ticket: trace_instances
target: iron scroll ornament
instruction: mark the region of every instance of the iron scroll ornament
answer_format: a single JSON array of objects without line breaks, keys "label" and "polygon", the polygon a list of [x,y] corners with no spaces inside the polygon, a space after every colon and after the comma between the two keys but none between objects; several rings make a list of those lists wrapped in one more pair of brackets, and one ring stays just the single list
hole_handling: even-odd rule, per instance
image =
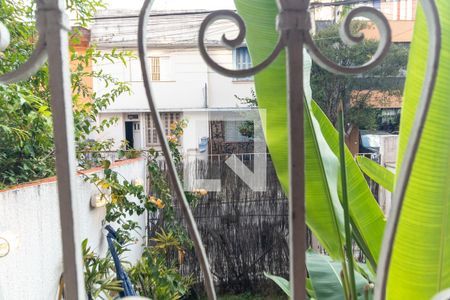
[{"label": "iron scroll ornament", "polygon": [[228,39],[225,34],[222,37],[222,43],[231,48],[236,48],[244,43],[246,32],[246,28],[243,20],[238,14],[233,11],[227,10],[218,10],[208,15],[201,24],[199,34],[199,50],[206,63],[214,70],[223,75],[230,77],[247,77],[255,75],[270,65],[287,45],[287,31],[292,29],[290,24],[294,23],[304,31],[305,37],[304,45],[315,62],[328,71],[338,74],[357,74],[366,72],[379,65],[388,53],[390,46],[392,33],[387,19],[382,13],[371,7],[358,7],[349,12],[341,26],[339,33],[341,38],[347,45],[352,46],[364,40],[364,34],[353,35],[351,32],[351,23],[353,19],[360,17],[366,17],[374,23],[380,32],[380,42],[374,55],[371,60],[361,66],[351,67],[345,67],[335,63],[324,56],[316,46],[310,33],[310,21],[309,13],[300,13],[304,19],[299,19],[291,12],[281,12],[278,16],[277,24],[278,30],[281,32],[280,37],[273,51],[263,62],[249,69],[234,70],[223,67],[213,60],[209,55],[204,40],[209,26],[220,19],[232,21],[239,28],[239,33],[237,37],[233,39]]},{"label": "iron scroll ornament", "polygon": [[[233,70],[222,67],[209,56],[204,40],[209,26],[219,19],[226,19],[231,21],[240,29],[237,37],[231,40],[227,38],[225,33],[222,37],[222,43],[231,48],[236,48],[244,42],[246,30],[244,22],[239,15],[231,11],[224,10],[215,12],[207,16],[200,27],[199,38],[200,53],[207,64],[218,73],[230,77],[246,77],[254,75],[263,70],[275,60],[283,49],[287,49],[287,68],[289,115],[289,141],[290,187],[289,204],[290,208],[289,219],[291,236],[290,237],[290,279],[292,283],[292,299],[305,299],[305,281],[306,273],[304,256],[300,254],[306,250],[304,245],[305,237],[304,233],[305,222],[304,215],[305,211],[304,178],[304,152],[300,154],[299,149],[304,151],[303,136],[303,120],[294,120],[293,115],[301,116],[303,109],[303,99],[304,95],[302,75],[293,73],[303,73],[303,55],[297,56],[296,52],[302,52],[303,47],[307,49],[310,55],[315,62],[328,71],[338,74],[357,74],[369,71],[381,63],[389,51],[391,40],[391,30],[385,16],[377,10],[371,7],[359,7],[351,11],[346,17],[340,28],[339,34],[344,43],[351,46],[363,41],[365,36],[360,33],[356,35],[351,34],[351,21],[359,17],[366,17],[375,24],[380,33],[380,41],[373,57],[363,65],[346,67],[339,65],[325,57],[316,46],[310,33],[311,23],[308,9],[309,1],[283,1],[279,2],[280,11],[277,18],[277,29],[279,33],[279,39],[272,53],[261,63],[249,69],[243,70]],[[302,178],[296,183],[294,178]],[[292,193],[293,188],[298,190]]]},{"label": "iron scroll ornament", "polygon": [[[46,12],[50,11],[45,5],[44,1],[37,1],[37,8],[36,12],[37,22],[37,28],[39,33],[39,37],[34,50],[29,59],[15,70],[5,74],[0,75],[0,84],[6,84],[18,82],[26,79],[37,72],[44,64],[47,60],[46,39],[47,19]],[[0,21],[0,51],[4,51],[9,46],[10,40],[10,35],[8,29]],[[68,28],[68,23],[62,25]]]}]

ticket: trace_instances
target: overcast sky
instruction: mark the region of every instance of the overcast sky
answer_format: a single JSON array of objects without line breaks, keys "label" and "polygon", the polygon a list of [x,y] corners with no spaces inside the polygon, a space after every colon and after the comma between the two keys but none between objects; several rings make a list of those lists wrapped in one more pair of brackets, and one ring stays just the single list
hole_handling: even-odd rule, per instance
[{"label": "overcast sky", "polygon": [[[153,9],[158,10],[175,10],[198,9],[205,9],[209,10],[220,9],[234,9],[234,0],[155,0],[155,5],[154,3]],[[109,4],[109,8],[113,8],[140,9],[143,3],[143,0],[105,0]]]}]

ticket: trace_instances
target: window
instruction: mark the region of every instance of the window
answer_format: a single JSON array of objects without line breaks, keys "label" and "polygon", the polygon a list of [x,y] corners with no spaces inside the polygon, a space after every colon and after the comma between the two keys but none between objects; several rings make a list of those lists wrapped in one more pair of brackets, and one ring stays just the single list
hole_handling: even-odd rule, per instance
[{"label": "window", "polygon": [[[252,67],[252,64],[248,49],[247,47],[240,47],[233,50],[233,58],[235,67],[237,70],[248,69]],[[253,80],[253,77],[247,77],[245,78],[237,78],[234,80]]]},{"label": "window", "polygon": [[[159,140],[157,134],[156,127],[152,117],[150,113],[147,113],[146,118],[146,131],[147,135],[146,140],[147,147],[155,146],[159,145]],[[180,121],[182,117],[182,112],[166,112],[164,113],[160,113],[161,120],[165,131],[166,136],[169,135],[170,126],[172,123]]]},{"label": "window", "polygon": [[154,81],[168,81],[172,80],[171,67],[170,61],[169,57],[150,57],[151,65],[151,80]]},{"label": "window", "polygon": [[152,76],[151,80],[156,81],[160,81],[161,70],[160,67],[160,57],[151,57],[151,62]]},{"label": "window", "polygon": [[224,138],[225,142],[247,142],[252,141],[247,137],[242,135],[241,132],[241,128],[246,125],[244,121],[225,121],[224,126]]}]

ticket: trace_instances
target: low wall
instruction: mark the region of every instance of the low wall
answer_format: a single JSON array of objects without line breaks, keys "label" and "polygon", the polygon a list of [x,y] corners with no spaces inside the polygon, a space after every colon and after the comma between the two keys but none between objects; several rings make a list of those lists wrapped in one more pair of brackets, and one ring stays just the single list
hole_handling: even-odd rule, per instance
[{"label": "low wall", "polygon": [[[27,299],[55,299],[62,270],[62,256],[61,233],[57,192],[56,179],[54,177],[18,186],[8,190],[0,191],[0,236],[6,239],[10,244],[10,251],[7,256],[0,258],[0,300]],[[98,194],[97,188],[92,184],[85,182],[80,174],[77,179],[75,192],[78,203],[78,212],[81,240],[88,238],[90,247],[98,253],[104,253],[107,249],[103,220],[105,215],[106,207],[94,208],[90,207],[90,199],[93,194]],[[113,163],[112,168],[130,181],[137,178],[145,179],[145,163],[143,159],[134,159]],[[127,255],[126,260],[134,261],[141,256],[141,250],[139,242]],[[136,218],[142,228],[145,228],[145,215]],[[85,174],[102,173],[100,168],[84,171]]]}]

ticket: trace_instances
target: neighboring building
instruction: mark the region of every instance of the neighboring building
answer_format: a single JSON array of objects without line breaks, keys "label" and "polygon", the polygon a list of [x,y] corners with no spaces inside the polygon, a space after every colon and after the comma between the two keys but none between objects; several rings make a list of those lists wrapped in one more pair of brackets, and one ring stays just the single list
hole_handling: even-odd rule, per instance
[{"label": "neighboring building", "polygon": [[[79,55],[84,55],[89,47],[90,45],[90,30],[82,27],[72,28],[73,35],[70,40],[70,45],[75,51]],[[93,85],[93,79],[91,76],[87,76],[82,79],[84,84],[88,89],[92,89]],[[92,100],[88,97],[78,96],[77,103],[86,103]],[[92,72],[92,61],[90,60],[86,66],[83,66],[85,71],[88,72]],[[70,66],[72,70],[76,70],[78,63],[75,61],[70,60]]]},{"label": "neighboring building", "polygon": [[393,41],[399,40],[405,42],[410,42],[412,35],[412,28],[415,17],[418,0],[366,0],[356,1],[352,4],[342,5],[341,1],[331,2],[328,0],[317,0],[311,2],[311,7],[312,19],[315,21],[313,26],[317,31],[339,22],[342,18],[342,16],[349,8],[353,8],[361,6],[370,6],[379,10],[385,15],[389,22],[393,31]]},{"label": "neighboring building", "polygon": [[[154,12],[147,30],[149,53],[148,60],[151,66],[152,92],[167,132],[172,122],[185,118],[189,122],[182,140],[183,152],[206,152],[211,148],[206,146],[213,122],[209,120],[210,114],[216,112],[233,112],[250,109],[234,96],[249,97],[254,86],[252,78],[239,79],[225,77],[210,69],[199,54],[197,38],[200,24],[207,15],[205,11],[172,11],[168,12]],[[108,129],[99,137],[103,139],[113,138],[118,146],[121,140],[127,140],[135,149],[143,149],[158,146],[158,140],[145,93],[139,60],[131,59],[125,67],[121,62],[102,61],[94,64],[94,70],[100,70],[131,84],[132,94],[122,95],[101,114],[101,118],[117,117],[119,121],[115,127]],[[91,40],[100,50],[109,51],[113,48],[131,50],[137,55],[137,39],[138,11],[108,10],[97,13],[96,20],[91,29]],[[212,58],[225,67],[239,69],[251,67],[251,60],[246,46],[231,50],[222,46],[220,39],[223,33],[233,36],[238,30],[230,21],[219,21],[210,27],[205,42]],[[241,141],[237,129],[236,122],[224,122],[221,135],[225,142]],[[94,81],[94,90],[99,93],[105,92],[109,89],[98,81]]]}]

